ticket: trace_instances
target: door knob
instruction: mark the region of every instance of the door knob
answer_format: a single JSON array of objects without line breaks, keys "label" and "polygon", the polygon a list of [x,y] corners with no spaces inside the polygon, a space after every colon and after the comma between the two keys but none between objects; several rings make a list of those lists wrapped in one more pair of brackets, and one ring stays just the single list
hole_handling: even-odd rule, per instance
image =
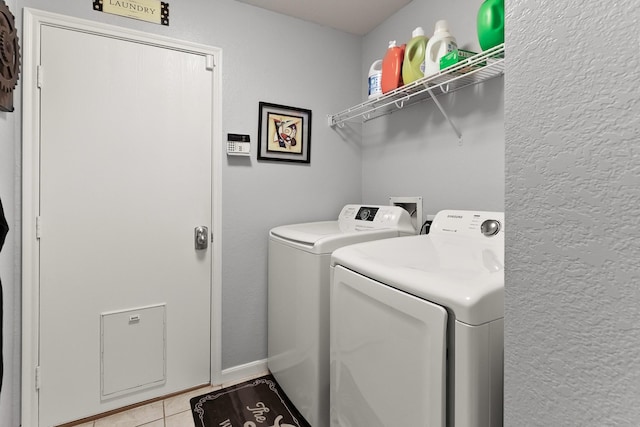
[{"label": "door knob", "polygon": [[199,226],[195,228],[194,238],[195,242],[195,250],[205,250],[208,246],[208,228],[205,226]]}]

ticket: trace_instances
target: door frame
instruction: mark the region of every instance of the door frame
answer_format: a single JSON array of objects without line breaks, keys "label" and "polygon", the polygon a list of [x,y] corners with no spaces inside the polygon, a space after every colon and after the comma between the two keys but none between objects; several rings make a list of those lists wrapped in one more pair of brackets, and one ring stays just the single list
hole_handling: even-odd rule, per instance
[{"label": "door frame", "polygon": [[23,102],[22,149],[22,373],[22,400],[21,407],[22,425],[37,426],[39,422],[37,380],[37,369],[39,361],[39,245],[36,222],[40,208],[39,204],[40,160],[39,154],[40,138],[40,93],[38,89],[38,69],[40,54],[41,26],[50,26],[136,42],[206,56],[207,65],[212,67],[213,114],[212,125],[212,239],[210,255],[212,259],[211,286],[211,341],[210,382],[215,385],[221,383],[221,317],[222,276],[221,272],[222,250],[221,234],[222,170],[222,49],[92,21],[24,7],[23,28],[23,71],[22,78]]}]

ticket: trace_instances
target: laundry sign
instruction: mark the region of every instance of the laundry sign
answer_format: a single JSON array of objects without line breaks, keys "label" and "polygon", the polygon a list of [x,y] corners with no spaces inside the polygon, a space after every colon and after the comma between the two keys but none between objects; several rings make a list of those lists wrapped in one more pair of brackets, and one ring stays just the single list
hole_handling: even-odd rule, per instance
[{"label": "laundry sign", "polygon": [[94,10],[149,22],[169,26],[169,3],[156,0],[93,0],[93,6]]}]

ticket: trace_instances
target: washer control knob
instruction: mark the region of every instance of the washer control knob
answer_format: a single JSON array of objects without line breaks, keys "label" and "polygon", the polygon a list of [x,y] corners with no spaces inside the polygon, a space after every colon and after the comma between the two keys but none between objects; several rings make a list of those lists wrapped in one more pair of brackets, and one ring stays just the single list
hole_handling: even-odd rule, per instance
[{"label": "washer control knob", "polygon": [[501,226],[500,222],[496,220],[489,219],[484,221],[481,225],[481,231],[484,236],[490,237],[496,235],[500,230]]}]

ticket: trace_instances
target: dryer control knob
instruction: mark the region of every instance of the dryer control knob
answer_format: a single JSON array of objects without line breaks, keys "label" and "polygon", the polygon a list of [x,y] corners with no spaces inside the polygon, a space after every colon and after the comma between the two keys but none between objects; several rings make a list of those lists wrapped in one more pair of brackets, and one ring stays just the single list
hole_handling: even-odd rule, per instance
[{"label": "dryer control knob", "polygon": [[481,231],[483,235],[488,237],[496,235],[500,230],[501,225],[499,221],[488,219],[490,220],[485,220],[481,225]]}]

